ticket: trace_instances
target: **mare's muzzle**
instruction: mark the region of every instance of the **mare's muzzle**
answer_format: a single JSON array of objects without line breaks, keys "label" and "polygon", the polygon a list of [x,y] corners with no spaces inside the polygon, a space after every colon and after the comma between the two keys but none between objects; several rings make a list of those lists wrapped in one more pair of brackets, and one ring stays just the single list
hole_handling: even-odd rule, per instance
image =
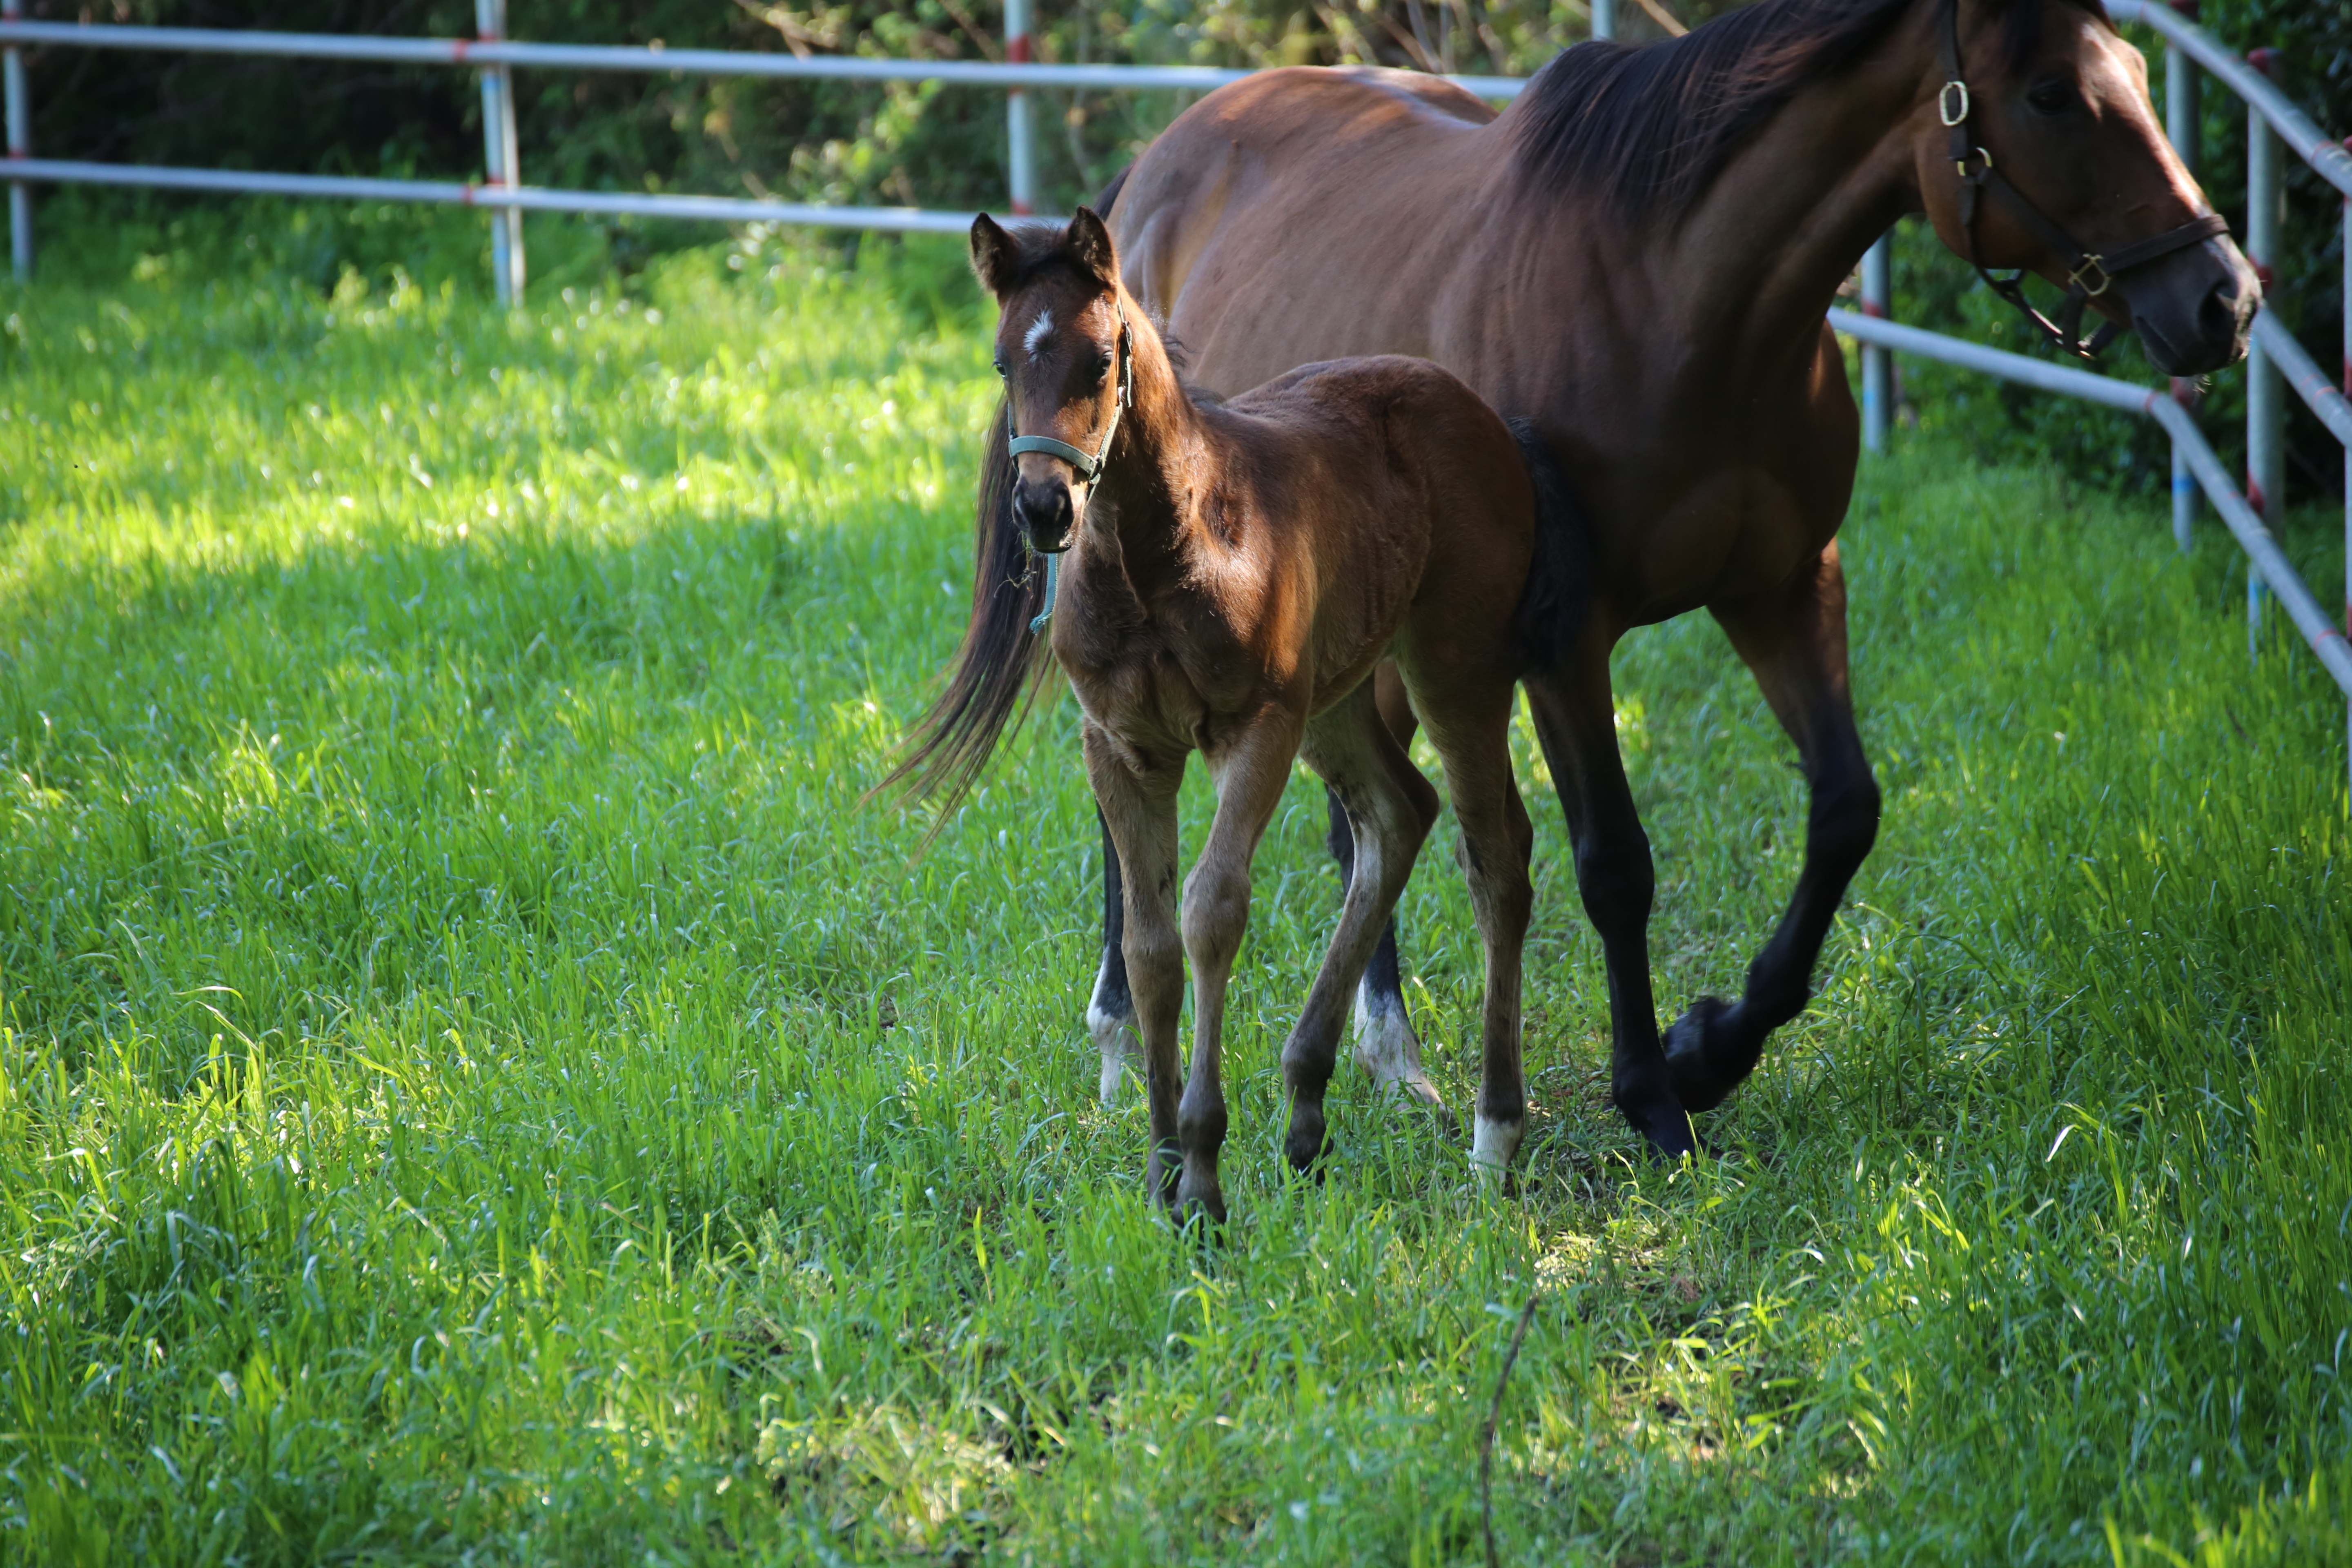
[{"label": "mare's muzzle", "polygon": [[2158,369],[2171,376],[2191,376],[2220,369],[2242,358],[2261,290],[2255,273],[2235,243],[2221,237],[2159,259],[2122,276],[2116,281],[2148,357]]}]

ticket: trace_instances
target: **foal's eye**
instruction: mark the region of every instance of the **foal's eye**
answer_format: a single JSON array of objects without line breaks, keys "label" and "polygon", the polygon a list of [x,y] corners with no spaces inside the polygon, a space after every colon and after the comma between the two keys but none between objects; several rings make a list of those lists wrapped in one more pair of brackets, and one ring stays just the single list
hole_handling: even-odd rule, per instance
[{"label": "foal's eye", "polygon": [[1108,379],[1113,363],[1112,356],[1105,353],[1097,353],[1096,360],[1096,370],[1098,380]]},{"label": "foal's eye", "polygon": [[995,373],[1002,378],[1008,374],[1006,362],[1001,354],[994,357],[993,363]]},{"label": "foal's eye", "polygon": [[2071,84],[2059,80],[2050,80],[2035,84],[2026,94],[2027,103],[2038,112],[2047,115],[2062,114],[2075,104],[2075,96]]}]

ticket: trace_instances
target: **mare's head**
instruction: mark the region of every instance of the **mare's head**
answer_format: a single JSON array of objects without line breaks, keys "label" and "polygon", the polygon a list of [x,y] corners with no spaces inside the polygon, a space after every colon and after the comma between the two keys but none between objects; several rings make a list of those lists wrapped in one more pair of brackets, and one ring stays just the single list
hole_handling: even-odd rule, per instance
[{"label": "mare's head", "polygon": [[[2041,225],[1996,190],[1977,193],[1972,236],[1951,120],[1963,94],[1945,85],[1939,58],[1932,100],[1915,119],[1914,163],[1927,214],[1946,246],[1988,268],[2024,268],[2063,288],[2072,258],[2058,248],[2067,239],[2095,256],[2116,258],[2212,211],[2168,141],[2149,104],[2146,59],[2116,34],[2095,0],[1939,0],[1932,6],[1941,50],[1948,48],[1958,5],[1958,73],[1966,90],[1965,140],[2049,222]],[[2195,240],[2137,265],[2086,269],[2093,309],[2137,331],[2150,360],[2166,374],[2192,376],[2242,358],[2261,289],[2244,256],[2226,234]]]},{"label": "mare's head", "polygon": [[971,225],[971,253],[973,269],[1001,307],[993,362],[1005,384],[1007,430],[1014,448],[1012,509],[1032,548],[1049,554],[1068,548],[1109,447],[1121,407],[1122,374],[1132,363],[1128,318],[1121,307],[1118,262],[1111,238],[1097,213],[1081,206],[1066,227],[1028,226],[1011,234],[983,214]]}]

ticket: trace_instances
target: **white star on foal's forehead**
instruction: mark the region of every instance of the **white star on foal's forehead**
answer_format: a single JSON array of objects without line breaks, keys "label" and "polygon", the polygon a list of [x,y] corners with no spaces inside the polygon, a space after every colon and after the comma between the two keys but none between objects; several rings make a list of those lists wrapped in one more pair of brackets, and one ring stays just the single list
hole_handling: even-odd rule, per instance
[{"label": "white star on foal's forehead", "polygon": [[1024,349],[1034,356],[1038,353],[1040,346],[1052,331],[1055,323],[1049,308],[1040,311],[1036,319],[1028,329],[1024,339]]}]

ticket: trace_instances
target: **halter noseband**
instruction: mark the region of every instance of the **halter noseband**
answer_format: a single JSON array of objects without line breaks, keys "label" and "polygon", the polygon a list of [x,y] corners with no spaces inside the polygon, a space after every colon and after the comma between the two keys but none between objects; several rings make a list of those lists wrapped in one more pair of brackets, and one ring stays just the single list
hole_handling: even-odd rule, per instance
[{"label": "halter noseband", "polygon": [[[1973,106],[1960,62],[1958,0],[1947,0],[1947,26],[1940,44],[1945,81],[1937,99],[1940,121],[1949,130],[1949,153],[1960,182],[1960,225],[1970,263],[1987,285],[2025,316],[2054,347],[2084,360],[2094,360],[2122,330],[2114,321],[2103,321],[2088,339],[2078,336],[2082,317],[2089,300],[2105,292],[2122,272],[2229,232],[2225,218],[2211,213],[2107,255],[2091,252],[2032,203],[1994,164],[1992,156],[1969,131]],[[1980,191],[1991,190],[2053,254],[2065,259],[2069,290],[2054,321],[2042,314],[2024,295],[2022,267],[2002,278],[1989,271],[1978,258],[1975,233]]]},{"label": "halter noseband", "polygon": [[[1092,486],[1106,468],[1122,414],[1132,403],[1134,358],[1130,329],[1122,306],[1115,306],[1120,326],[1115,351],[1119,363],[1118,398],[1096,454],[1054,438],[1041,436],[1014,437],[1008,442],[1008,458],[1013,459],[1025,453],[1038,452],[1062,458],[1072,465],[1081,482]],[[1046,556],[1046,579],[1044,608],[1028,625],[1033,636],[1044,629],[1053,615],[1058,583],[1058,560],[1074,541],[1074,537],[1055,552],[1038,551],[1033,542],[1028,548]],[[1006,418],[1011,419],[1011,404],[1008,398]]]}]

